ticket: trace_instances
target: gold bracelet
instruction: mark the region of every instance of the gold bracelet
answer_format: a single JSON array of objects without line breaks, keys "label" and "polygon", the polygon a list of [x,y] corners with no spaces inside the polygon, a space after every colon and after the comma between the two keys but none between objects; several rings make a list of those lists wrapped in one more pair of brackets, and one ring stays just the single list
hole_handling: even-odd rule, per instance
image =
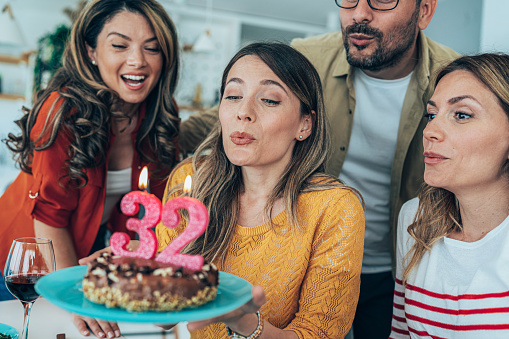
[{"label": "gold bracelet", "polygon": [[258,311],[257,310],[256,314],[258,318],[258,324],[256,329],[249,336],[245,336],[235,332],[232,330],[227,326],[226,325],[227,333],[230,339],[256,339],[260,337],[262,333],[264,325],[264,320],[260,312]]}]

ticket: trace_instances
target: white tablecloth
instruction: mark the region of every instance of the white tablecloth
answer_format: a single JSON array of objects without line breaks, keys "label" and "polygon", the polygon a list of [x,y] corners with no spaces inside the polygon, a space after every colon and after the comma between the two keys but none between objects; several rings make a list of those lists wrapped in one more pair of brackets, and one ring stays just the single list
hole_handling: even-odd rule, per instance
[{"label": "white tablecloth", "polygon": [[[88,337],[82,336],[72,323],[71,317],[70,313],[52,304],[43,298],[39,298],[33,305],[29,325],[29,339],[56,339],[57,334],[61,333],[65,333],[67,339],[74,339],[95,338],[92,334]],[[188,339],[189,335],[185,325],[181,324],[173,331],[164,333],[160,328],[152,324],[132,323],[119,323],[120,330],[126,339]],[[0,301],[0,322],[11,326],[17,329],[21,335],[23,323],[23,308],[21,304],[18,300]]]}]

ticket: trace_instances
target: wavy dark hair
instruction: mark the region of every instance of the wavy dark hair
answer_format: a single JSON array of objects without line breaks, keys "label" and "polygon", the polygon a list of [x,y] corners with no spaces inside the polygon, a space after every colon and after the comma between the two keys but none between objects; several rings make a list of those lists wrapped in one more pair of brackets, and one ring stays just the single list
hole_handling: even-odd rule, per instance
[{"label": "wavy dark hair", "polygon": [[[128,118],[124,113],[114,112],[114,108],[121,102],[117,93],[107,87],[103,81],[97,67],[93,66],[89,59],[86,46],[96,48],[98,36],[107,22],[120,12],[126,11],[143,15],[152,26],[163,55],[163,65],[160,77],[156,85],[147,98],[146,112],[135,141],[135,149],[142,159],[155,164],[158,171],[150,174],[162,178],[166,177],[176,162],[177,150],[174,141],[178,134],[178,109],[173,97],[177,82],[179,66],[179,53],[177,35],[175,26],[162,6],[154,0],[95,0],[86,7],[76,21],[73,27],[63,55],[63,66],[58,70],[46,89],[40,91],[35,95],[33,110],[26,109],[23,117],[15,123],[21,128],[21,135],[17,136],[9,134],[6,142],[23,172],[31,173],[31,161],[33,152],[48,149],[63,130],[71,136],[71,142],[68,152],[68,171],[64,176],[78,188],[85,186],[88,182],[86,169],[99,167],[105,164],[107,151],[109,147],[109,134],[112,116]],[[48,114],[51,118],[46,121],[42,132],[36,140],[31,140],[30,133],[36,122],[40,109],[51,93],[56,91],[63,100],[62,105],[57,109],[53,106]]]},{"label": "wavy dark hair", "polygon": [[[318,73],[305,56],[288,45],[280,43],[253,43],[241,49],[228,64],[223,74],[220,93],[222,99],[230,70],[237,61],[246,56],[255,56],[261,59],[282,81],[300,101],[300,112],[294,112],[302,116],[312,116],[312,125],[311,134],[304,140],[295,143],[291,159],[269,197],[264,210],[264,220],[276,231],[278,226],[271,221],[272,210],[276,201],[282,197],[287,213],[289,224],[295,232],[302,230],[297,213],[297,200],[300,193],[341,187],[357,191],[342,184],[339,179],[326,174],[325,166],[327,158],[330,153],[330,137],[328,133],[328,121],[325,111],[321,83]],[[206,232],[184,249],[186,253],[203,255],[210,263],[217,257],[223,261],[237,223],[240,207],[240,195],[244,187],[240,167],[231,163],[224,150],[221,126],[218,124],[208,137],[198,148],[192,160],[194,169],[192,196],[204,202],[210,214],[210,220]],[[168,193],[171,194],[182,189],[180,184]]]},{"label": "wavy dark hair", "polygon": [[[438,187],[434,187],[424,183],[418,196],[419,204],[417,212],[413,222],[407,229],[415,241],[405,259],[404,264],[403,282],[406,282],[412,270],[419,262],[425,253],[430,250],[437,241],[451,233],[462,229],[462,220],[456,197],[451,191]],[[445,75],[459,70],[468,71],[487,87],[498,98],[498,103],[509,119],[509,55],[500,53],[487,53],[477,55],[460,57],[441,69],[436,76],[435,87]],[[506,161],[501,170],[506,176],[509,182],[509,160]]]}]

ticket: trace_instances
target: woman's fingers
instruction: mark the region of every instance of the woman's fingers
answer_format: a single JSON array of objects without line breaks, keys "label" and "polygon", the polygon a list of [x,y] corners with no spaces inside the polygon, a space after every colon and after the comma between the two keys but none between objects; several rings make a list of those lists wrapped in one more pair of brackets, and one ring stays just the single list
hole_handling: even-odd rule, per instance
[{"label": "woman's fingers", "polygon": [[[78,262],[81,266],[87,264],[98,257],[103,253],[111,253],[112,251],[111,247],[106,247],[106,248],[99,250],[88,256],[80,259],[79,258]],[[139,240],[131,240],[126,246],[127,250],[133,251],[137,250],[139,246]]]},{"label": "woman's fingers", "polygon": [[74,314],[73,313],[72,318],[73,324],[76,326],[80,333],[84,336],[89,336],[90,332],[84,319],[84,318],[81,317]]},{"label": "woman's fingers", "polygon": [[[113,322],[98,320],[97,323],[98,323],[100,328],[99,333],[101,333],[102,332],[104,336],[103,337],[109,338],[113,338],[120,337],[120,331],[117,324]],[[95,333],[97,332],[92,329]]]},{"label": "woman's fingers", "polygon": [[87,336],[90,334],[90,330],[98,338],[116,338],[121,336],[120,330],[117,324],[113,322],[109,322],[100,320],[96,320],[92,318],[84,317],[77,315],[73,315],[72,319],[74,324],[78,329],[82,335]]},{"label": "woman's fingers", "polygon": [[79,264],[82,265],[88,264],[88,263],[97,258],[103,253],[111,253],[111,247],[106,247],[105,249],[99,250],[88,256],[80,259],[78,261]]}]

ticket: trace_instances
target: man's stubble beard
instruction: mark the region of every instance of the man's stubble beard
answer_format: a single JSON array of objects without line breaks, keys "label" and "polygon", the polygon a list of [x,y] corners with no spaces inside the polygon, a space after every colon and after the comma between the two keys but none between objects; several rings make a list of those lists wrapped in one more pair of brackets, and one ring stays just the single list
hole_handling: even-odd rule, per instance
[{"label": "man's stubble beard", "polygon": [[[407,23],[399,26],[393,30],[385,37],[383,32],[377,29],[371,27],[367,24],[354,24],[342,29],[344,44],[347,55],[347,61],[352,66],[364,70],[375,72],[386,69],[398,64],[409,52],[414,43],[417,32],[417,22],[419,15],[419,5],[416,9]],[[349,33],[362,33],[368,35],[373,36],[377,47],[371,55],[356,57],[350,53],[350,45],[348,39]],[[351,46],[359,51],[364,49],[368,46]],[[394,47],[390,46],[392,42],[398,42]]]}]

